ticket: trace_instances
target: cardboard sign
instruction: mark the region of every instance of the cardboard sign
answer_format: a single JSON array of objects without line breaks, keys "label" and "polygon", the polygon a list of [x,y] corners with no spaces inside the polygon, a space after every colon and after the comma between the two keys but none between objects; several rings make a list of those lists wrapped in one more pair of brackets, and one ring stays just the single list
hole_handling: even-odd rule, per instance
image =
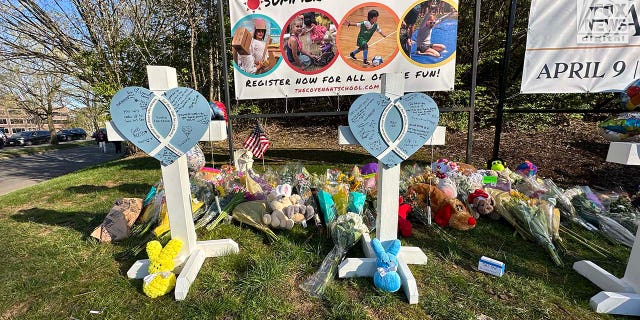
[{"label": "cardboard sign", "polygon": [[434,100],[423,93],[411,93],[403,96],[392,102],[387,96],[379,93],[368,93],[356,99],[349,110],[348,119],[350,128],[354,136],[363,147],[371,154],[388,167],[392,167],[405,160],[418,150],[432,135],[439,121],[439,110]]},{"label": "cardboard sign", "polygon": [[148,154],[156,158],[165,166],[172,163],[189,150],[197,143],[207,130],[211,115],[209,104],[205,98],[195,90],[180,87],[169,90],[160,96],[145,88],[139,87],[126,87],[116,93],[111,101],[110,110],[114,124],[123,136]]}]

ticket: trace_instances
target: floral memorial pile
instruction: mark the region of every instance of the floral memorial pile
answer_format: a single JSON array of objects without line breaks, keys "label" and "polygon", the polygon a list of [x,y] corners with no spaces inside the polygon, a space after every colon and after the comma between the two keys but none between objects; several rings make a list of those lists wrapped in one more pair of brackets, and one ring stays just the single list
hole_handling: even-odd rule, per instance
[{"label": "floral memorial pile", "polygon": [[[521,237],[539,245],[548,253],[555,264],[563,265],[560,252],[564,246],[563,237],[587,246],[603,256],[607,255],[605,250],[591,244],[566,226],[571,223],[602,234],[607,238],[630,247],[634,243],[640,211],[623,192],[597,192],[586,186],[576,186],[563,190],[551,180],[538,177],[536,165],[526,161],[512,171],[504,162],[492,163],[493,169],[477,169],[469,165],[441,159],[427,167],[417,164],[402,166],[400,186],[399,235],[411,236],[406,227],[446,227],[473,232],[476,225],[503,219],[509,223]],[[328,283],[335,277],[338,265],[345,257],[348,250],[360,240],[362,234],[372,232],[376,224],[376,181],[377,163],[371,163],[345,171],[333,168],[321,173],[311,173],[301,164],[285,165],[275,168],[265,168],[259,173],[251,169],[240,172],[228,164],[218,169],[204,167],[199,148],[188,153],[191,186],[193,219],[196,230],[210,230],[222,224],[235,222],[262,232],[269,242],[277,241],[279,234],[295,228],[316,228],[318,236],[330,236],[334,245],[316,272],[299,286],[313,296],[321,296]],[[150,240],[157,240],[164,246],[171,238],[162,180],[148,192],[139,216],[131,231],[129,240],[134,243],[122,256],[129,258],[140,255]],[[463,231],[455,236],[463,237]]]}]

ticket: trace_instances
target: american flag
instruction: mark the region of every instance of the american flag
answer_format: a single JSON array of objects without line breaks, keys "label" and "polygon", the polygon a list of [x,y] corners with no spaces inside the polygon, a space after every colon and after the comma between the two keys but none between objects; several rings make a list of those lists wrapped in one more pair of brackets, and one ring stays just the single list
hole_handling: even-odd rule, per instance
[{"label": "american flag", "polygon": [[270,142],[267,138],[264,132],[260,127],[259,124],[256,124],[252,131],[245,141],[243,145],[244,148],[252,152],[256,158],[262,158],[264,154],[269,147],[270,146]]}]

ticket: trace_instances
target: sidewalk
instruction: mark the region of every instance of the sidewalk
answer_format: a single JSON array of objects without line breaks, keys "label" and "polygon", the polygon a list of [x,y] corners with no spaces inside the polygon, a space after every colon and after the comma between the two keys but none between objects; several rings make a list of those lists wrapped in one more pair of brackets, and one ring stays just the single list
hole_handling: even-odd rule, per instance
[{"label": "sidewalk", "polygon": [[40,182],[104,162],[113,160],[122,157],[122,153],[116,154],[112,143],[107,143],[107,153],[101,152],[97,145],[84,146],[73,148],[52,150],[38,154],[24,156],[0,160],[0,196],[22,188],[36,184]]}]

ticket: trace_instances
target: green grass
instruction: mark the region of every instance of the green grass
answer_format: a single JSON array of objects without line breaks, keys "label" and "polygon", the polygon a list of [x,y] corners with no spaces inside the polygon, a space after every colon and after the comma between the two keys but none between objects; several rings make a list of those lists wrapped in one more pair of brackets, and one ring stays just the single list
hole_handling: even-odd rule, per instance
[{"label": "green grass", "polygon": [[14,158],[23,156],[28,155],[38,154],[53,150],[61,149],[74,148],[80,146],[85,146],[95,144],[95,142],[91,141],[79,141],[75,142],[62,144],[51,144],[28,147],[8,147],[6,146],[2,149],[0,149],[0,159]]},{"label": "green grass", "polygon": [[[629,252],[627,248],[611,244],[598,235],[575,230],[609,251],[616,259],[602,259],[567,239],[568,251],[561,256],[566,266],[556,268],[542,248],[513,235],[513,228],[503,222],[481,220],[474,230],[463,232],[447,229],[454,240],[446,240],[438,230],[414,224],[414,236],[402,240],[403,245],[421,247],[429,258],[428,264],[411,266],[420,296],[418,305],[409,305],[403,293],[384,293],[375,289],[371,278],[337,279],[328,288],[324,299],[312,299],[297,286],[315,271],[332,245],[312,228],[304,229],[297,226],[291,231],[275,231],[281,239],[271,245],[261,233],[245,226],[225,224],[209,232],[199,234],[199,240],[231,238],[241,246],[239,254],[206,259],[185,301],[175,301],[172,294],[155,299],[147,298],[141,291],[142,280],[128,280],[126,272],[134,260],[118,261],[115,256],[127,248],[127,244],[99,244],[87,236],[102,220],[116,199],[122,197],[144,197],[148,190],[160,177],[158,162],[147,157],[114,161],[38,184],[0,197],[0,240],[4,258],[0,275],[0,319],[91,319],[437,319],[474,319],[481,314],[497,319],[612,319],[610,315],[598,315],[589,308],[588,300],[600,290],[571,269],[573,262],[588,258],[617,276],[622,276]],[[506,262],[507,272],[502,278],[477,272],[477,261],[482,254]],[[362,255],[361,249],[355,248],[348,254],[353,257]],[[100,311],[100,315],[88,314],[92,310]]]}]

